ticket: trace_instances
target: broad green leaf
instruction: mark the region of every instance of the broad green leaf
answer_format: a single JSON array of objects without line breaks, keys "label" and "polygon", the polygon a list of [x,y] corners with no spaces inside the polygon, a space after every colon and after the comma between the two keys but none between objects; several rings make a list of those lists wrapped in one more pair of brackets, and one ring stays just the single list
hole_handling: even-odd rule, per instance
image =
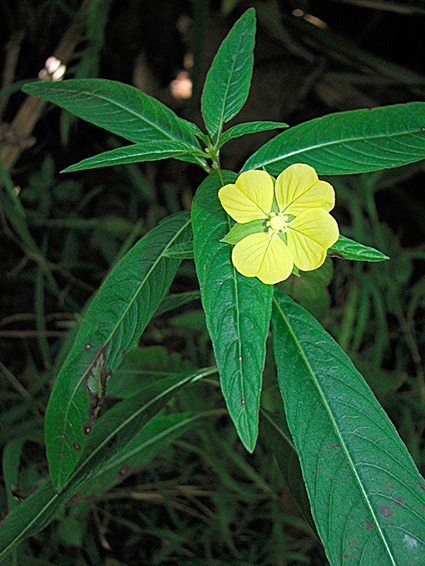
[{"label": "broad green leaf", "polygon": [[407,565],[412,566],[425,564],[425,483],[393,425],[364,380],[340,347],[309,313],[276,289],[272,316],[274,349],[280,387],[288,424],[298,453],[315,523],[332,566]]},{"label": "broad green leaf", "polygon": [[244,135],[257,133],[261,132],[268,131],[275,129],[281,129],[289,127],[286,123],[267,121],[262,122],[252,122],[239,124],[230,128],[226,131],[222,133],[218,147],[222,147],[226,143],[232,139],[240,137]]},{"label": "broad green leaf", "polygon": [[29,83],[23,87],[23,91],[29,94],[40,97],[56,104],[79,117],[133,142],[174,141],[185,142],[199,150],[199,144],[194,135],[190,133],[173,111],[155,99],[143,93],[134,87],[115,81],[100,79],[74,79],[61,82],[41,82]]},{"label": "broad green leaf", "polygon": [[328,254],[333,257],[337,257],[342,259],[351,260],[375,262],[391,259],[381,252],[371,247],[366,246],[355,241],[340,235],[338,241],[328,250]]},{"label": "broad green leaf", "polygon": [[[172,397],[184,387],[216,372],[214,368],[207,368],[188,375],[182,375],[173,385],[156,391],[156,397],[150,397],[147,391],[125,400],[106,413],[96,422],[81,459],[71,477],[67,479],[60,495],[55,490],[50,479],[45,481],[34,494],[18,505],[8,516],[0,528],[0,561],[4,558],[26,538],[34,535],[50,523],[58,509],[80,490],[84,489],[88,482],[95,482],[111,469],[110,463],[118,464],[122,455],[126,456],[125,447],[131,445],[136,435],[143,446],[142,450],[157,440],[152,437],[152,429],[148,427],[143,435],[144,427]],[[203,416],[214,416],[218,411],[203,412]],[[192,415],[192,422],[196,422],[196,415]],[[166,435],[162,439],[167,443]]]},{"label": "broad green leaf", "polygon": [[255,10],[250,7],[235,24],[222,43],[215,57],[211,67],[207,75],[201,100],[202,112],[207,129],[214,143],[218,141],[224,124],[236,115],[240,110],[248,97],[253,67],[253,51],[255,40]]},{"label": "broad green leaf", "polygon": [[306,519],[315,533],[317,528],[311,515],[309,502],[303,479],[298,457],[286,420],[283,407],[283,404],[278,412],[273,412],[263,409],[260,410],[261,418],[261,437],[267,445],[275,458],[278,467],[292,496]]},{"label": "broad green leaf", "polygon": [[231,261],[231,246],[220,241],[230,229],[230,219],[220,204],[217,194],[220,187],[226,183],[234,182],[236,175],[227,171],[221,180],[217,173],[212,174],[201,184],[194,198],[192,209],[192,222],[194,233],[194,248],[196,269],[199,280],[203,307],[219,370],[222,389],[230,415],[245,446],[250,452],[254,451],[258,433],[258,415],[265,355],[265,344],[268,331],[273,287],[265,285],[255,278],[245,278],[236,271]]},{"label": "broad green leaf", "polygon": [[166,253],[166,257],[172,257],[180,259],[194,259],[193,246],[193,241],[189,241],[182,244],[178,244],[169,249]]},{"label": "broad green leaf", "polygon": [[425,158],[425,103],[413,101],[413,103],[335,113],[300,124],[280,134],[263,146],[246,161],[241,171],[264,167],[271,175],[277,175],[284,169],[294,163],[305,163],[314,167],[319,175],[332,175],[360,173],[395,167],[418,161]]},{"label": "broad green leaf", "polygon": [[125,397],[133,394],[166,378],[173,378],[185,372],[194,371],[194,364],[188,360],[184,360],[177,352],[170,352],[160,346],[152,346],[144,348],[134,348],[126,354],[121,364],[109,381],[107,391],[108,395],[116,395],[121,397]]},{"label": "broad green leaf", "polygon": [[85,159],[74,165],[68,167],[61,172],[66,173],[109,166],[174,158],[195,163],[201,163],[206,164],[205,160],[195,153],[200,154],[201,150],[195,150],[189,143],[175,141],[162,140],[158,141],[145,142],[119,148]]},{"label": "broad green leaf", "polygon": [[236,223],[221,241],[230,244],[237,244],[241,240],[247,236],[255,233],[262,232],[266,231],[266,220],[259,219],[261,220],[254,220],[247,223],[243,224]]},{"label": "broad green leaf", "polygon": [[173,245],[191,238],[190,219],[188,213],[184,212],[167,218],[140,240],[112,270],[88,308],[72,349],[62,367],[55,384],[46,415],[46,442],[50,471],[55,488],[60,491],[79,459],[106,391],[107,379],[119,365],[126,351],[133,346],[164,297],[180,264],[179,260],[164,257],[166,250]]}]

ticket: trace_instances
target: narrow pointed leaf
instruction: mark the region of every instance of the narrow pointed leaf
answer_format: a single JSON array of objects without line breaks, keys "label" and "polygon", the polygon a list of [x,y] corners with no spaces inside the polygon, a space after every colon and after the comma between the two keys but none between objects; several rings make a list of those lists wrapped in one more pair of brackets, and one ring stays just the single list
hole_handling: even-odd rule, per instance
[{"label": "narrow pointed leaf", "polygon": [[46,442],[50,471],[55,488],[60,491],[66,480],[72,472],[80,456],[106,391],[106,384],[109,376],[120,363],[126,350],[134,345],[165,295],[180,264],[179,260],[164,257],[165,251],[174,244],[191,239],[190,219],[188,213],[181,213],[168,218],[141,239],[113,269],[88,308],[72,349],[62,367],[55,384],[46,415]]},{"label": "narrow pointed leaf", "polygon": [[[206,376],[213,374],[215,369],[206,368],[190,374],[181,375],[173,385],[156,389],[154,397],[145,391],[122,402],[103,415],[95,425],[81,459],[71,477],[67,479],[60,495],[55,490],[50,479],[43,482],[35,493],[14,508],[0,528],[0,561],[4,558],[25,539],[36,534],[50,523],[58,509],[80,490],[84,490],[87,485],[100,479],[104,473],[110,472],[114,465],[120,462],[120,458],[128,456],[127,447],[133,447],[134,437],[138,438],[142,449],[158,439],[152,438],[152,430],[149,426],[144,432],[144,427],[164,406],[169,400],[183,388]],[[211,410],[206,416],[213,415]],[[116,440],[119,436],[120,442]]]},{"label": "narrow pointed leaf", "polygon": [[134,87],[115,81],[100,79],[74,79],[61,82],[36,82],[27,84],[23,88],[24,92],[54,103],[81,118],[133,142],[164,141],[181,141],[186,142],[199,149],[198,141],[188,130],[173,111],[155,99],[143,93]]},{"label": "narrow pointed leaf", "polygon": [[271,175],[277,175],[284,169],[294,163],[305,163],[314,167],[319,175],[332,175],[360,173],[395,167],[418,161],[425,158],[425,103],[419,102],[370,109],[364,109],[332,114],[300,124],[280,134],[263,146],[246,161],[241,171],[264,167]]},{"label": "narrow pointed leaf", "polygon": [[250,452],[254,451],[258,433],[258,421],[259,405],[265,356],[265,344],[268,331],[273,287],[262,284],[257,278],[245,278],[236,271],[231,261],[231,246],[220,241],[230,229],[230,219],[220,204],[217,194],[222,184],[234,182],[236,175],[232,173],[224,173],[223,183],[215,172],[203,182],[196,193],[192,209],[192,221],[194,232],[194,249],[196,268],[200,285],[201,297],[220,375],[221,385],[230,415],[245,446]]},{"label": "narrow pointed leaf", "polygon": [[[205,160],[201,157],[195,155],[196,152],[192,146],[184,142],[172,141],[155,141],[151,142],[145,142],[119,148],[85,159],[74,165],[68,167],[61,172],[66,173],[109,166],[174,158],[189,162],[206,164]],[[200,153],[199,149],[196,153]]]},{"label": "narrow pointed leaf", "polygon": [[240,110],[248,97],[253,67],[253,51],[255,39],[255,9],[249,8],[235,24],[220,46],[206,79],[201,101],[202,112],[207,129],[214,142],[218,141],[223,125],[236,115]]},{"label": "narrow pointed leaf", "polygon": [[189,241],[182,244],[178,244],[169,249],[166,253],[166,257],[172,257],[180,259],[194,259],[193,246],[193,241]]},{"label": "narrow pointed leaf", "polygon": [[338,241],[327,251],[330,256],[338,257],[344,259],[351,260],[375,262],[391,259],[381,252],[375,249],[340,235]]},{"label": "narrow pointed leaf", "polygon": [[226,143],[232,139],[240,137],[244,135],[257,133],[261,132],[268,131],[275,129],[281,129],[289,127],[288,124],[277,122],[266,121],[262,122],[252,122],[239,124],[235,126],[222,133],[220,138],[219,147],[221,147]]},{"label": "narrow pointed leaf", "polygon": [[162,387],[161,380],[178,376],[184,372],[195,371],[194,365],[191,361],[183,359],[179,353],[175,352],[170,352],[160,346],[149,346],[151,347],[141,348],[134,347],[126,354],[121,364],[108,384],[108,395],[123,397],[130,396],[151,385],[158,383]]},{"label": "narrow pointed leaf", "polygon": [[281,292],[276,290],[273,308],[273,340],[280,387],[288,423],[298,454],[311,505],[311,511],[331,565],[366,566],[378,564],[382,566],[417,565],[425,564],[425,483],[397,432],[363,378],[340,347],[309,313]]},{"label": "narrow pointed leaf", "polygon": [[175,294],[171,294],[165,297],[159,306],[154,315],[156,317],[173,310],[188,303],[200,299],[200,293],[197,289],[197,291],[190,291],[182,293]]},{"label": "narrow pointed leaf", "polygon": [[316,527],[311,514],[309,502],[303,479],[298,457],[286,420],[283,407],[283,404],[279,412],[270,412],[261,408],[261,431],[265,442],[274,456],[277,464],[295,502],[312,528],[316,533]]}]

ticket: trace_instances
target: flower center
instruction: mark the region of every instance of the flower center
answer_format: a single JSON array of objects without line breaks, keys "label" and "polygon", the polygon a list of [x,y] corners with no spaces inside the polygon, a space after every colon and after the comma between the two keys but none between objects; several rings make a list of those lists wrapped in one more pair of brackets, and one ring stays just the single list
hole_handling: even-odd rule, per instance
[{"label": "flower center", "polygon": [[268,220],[267,224],[269,233],[271,234],[279,232],[287,232],[288,228],[288,216],[281,213],[277,214],[275,213],[271,213]]}]

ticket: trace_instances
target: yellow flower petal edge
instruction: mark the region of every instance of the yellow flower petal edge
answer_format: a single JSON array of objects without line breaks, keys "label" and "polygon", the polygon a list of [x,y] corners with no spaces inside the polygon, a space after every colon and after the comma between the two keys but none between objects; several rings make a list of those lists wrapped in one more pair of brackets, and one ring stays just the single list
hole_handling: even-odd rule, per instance
[{"label": "yellow flower petal edge", "polygon": [[320,208],[313,208],[302,212],[293,219],[288,225],[287,238],[287,243],[295,265],[302,271],[310,271],[316,269],[322,265],[326,259],[327,249],[333,245],[338,239],[339,235],[339,230],[336,220],[327,212]]},{"label": "yellow flower petal edge", "polygon": [[228,184],[220,189],[218,195],[221,203],[226,212],[238,223],[245,223],[262,218],[266,218],[271,209],[273,200],[274,190],[273,178],[267,172],[263,171],[250,170],[245,172],[240,175],[234,184]]},{"label": "yellow flower petal edge", "polygon": [[296,215],[308,208],[321,208],[328,212],[333,209],[335,202],[335,195],[333,187],[328,183],[324,181],[320,181],[313,167],[303,164],[293,164],[283,171],[276,180],[276,199],[280,210],[286,214]]},{"label": "yellow flower petal edge", "polygon": [[275,284],[288,278],[292,271],[293,265],[293,261],[288,247],[277,234],[271,236],[267,233],[256,233],[246,237],[236,244],[232,253],[232,260],[235,267],[241,274],[247,277],[256,277],[265,284]]}]

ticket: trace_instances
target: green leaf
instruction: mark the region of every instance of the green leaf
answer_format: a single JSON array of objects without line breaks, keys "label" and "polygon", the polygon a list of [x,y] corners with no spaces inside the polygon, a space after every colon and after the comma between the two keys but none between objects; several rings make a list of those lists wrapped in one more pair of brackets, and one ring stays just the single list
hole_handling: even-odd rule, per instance
[{"label": "green leaf", "polygon": [[60,491],[78,461],[105,394],[108,378],[121,362],[126,350],[132,347],[141,334],[166,293],[180,264],[179,260],[163,257],[166,250],[174,244],[191,239],[190,219],[188,213],[184,212],[168,218],[140,240],[114,268],[90,304],[72,349],[62,367],[55,384],[46,415],[46,442],[50,471],[55,488]]},{"label": "green leaf", "polygon": [[340,235],[338,241],[327,251],[330,256],[348,260],[353,260],[375,262],[391,259],[381,252],[371,247],[366,246],[355,241]]},{"label": "green leaf", "polygon": [[395,167],[418,161],[425,158],[425,102],[409,103],[371,109],[364,109],[332,114],[300,124],[280,134],[263,146],[246,161],[241,171],[264,167],[271,175],[277,175],[284,169],[294,163],[305,163],[314,167],[319,175],[332,175],[360,173]]},{"label": "green leaf", "polygon": [[230,228],[230,219],[223,209],[217,195],[219,189],[224,183],[234,182],[236,175],[226,171],[222,181],[217,173],[212,174],[201,184],[194,198],[192,209],[192,222],[194,233],[194,248],[196,269],[199,280],[203,307],[219,370],[222,390],[231,416],[241,439],[248,451],[254,451],[258,433],[258,414],[265,355],[265,344],[268,331],[273,287],[265,285],[255,278],[245,278],[236,271],[231,261],[231,247],[221,241]]},{"label": "green leaf", "polygon": [[205,160],[195,154],[199,154],[201,150],[196,150],[190,145],[184,142],[159,140],[161,141],[144,142],[111,150],[83,160],[61,171],[63,173],[68,173],[77,171],[109,166],[174,158],[195,163],[201,162],[206,165]]},{"label": "green leaf", "polygon": [[[173,385],[158,389],[155,397],[150,397],[148,390],[133,396],[116,405],[96,422],[81,459],[71,477],[66,480],[64,488],[60,494],[56,492],[50,480],[45,481],[34,494],[21,503],[10,513],[0,528],[0,561],[4,558],[26,538],[34,535],[50,523],[58,509],[80,490],[84,489],[88,482],[96,482],[115,465],[120,462],[120,458],[128,456],[127,447],[132,445],[134,439],[137,435],[142,449],[147,447],[154,440],[150,426],[143,432],[145,426],[171,398],[183,388],[206,376],[216,373],[215,369],[207,368],[188,375],[182,375]],[[213,416],[218,411],[210,411],[198,416]],[[192,418],[196,423],[196,414]]]},{"label": "green leaf", "polygon": [[185,414],[157,415],[148,422],[140,431],[136,433],[130,441],[123,445],[119,453],[109,459],[95,475],[78,492],[78,497],[86,497],[103,493],[124,479],[142,465],[146,466],[159,450],[165,447],[196,424],[199,426],[199,420],[209,415],[202,413],[191,415],[187,413]]},{"label": "green leaf", "polygon": [[114,81],[101,79],[74,79],[61,82],[41,82],[29,83],[23,87],[23,91],[29,94],[40,97],[56,104],[79,117],[133,142],[173,141],[186,142],[199,151],[199,144],[194,135],[190,133],[173,111],[155,99],[143,93],[134,87]]},{"label": "green leaf", "polygon": [[266,231],[266,220],[259,219],[261,220],[254,220],[250,222],[243,224],[236,223],[221,241],[230,244],[236,244],[245,237],[252,234]]},{"label": "green leaf", "polygon": [[121,364],[109,382],[107,391],[108,395],[116,395],[121,397],[125,397],[141,391],[143,389],[166,378],[173,378],[185,372],[192,371],[195,369],[193,363],[184,359],[176,352],[170,352],[160,346],[153,346],[144,348],[134,348],[126,354]]},{"label": "green leaf", "polygon": [[311,511],[331,565],[418,565],[425,564],[425,483],[397,432],[363,378],[340,347],[309,313],[276,289],[272,317],[274,349],[280,387],[288,423],[298,454],[311,505]]},{"label": "green leaf", "polygon": [[177,258],[182,260],[185,259],[194,259],[193,245],[193,241],[189,241],[182,244],[175,245],[169,249],[166,253],[166,257],[172,257]]},{"label": "green leaf", "polygon": [[316,527],[311,514],[309,502],[303,479],[298,457],[286,420],[283,407],[283,404],[278,412],[272,412],[261,408],[261,428],[262,436],[276,460],[278,466],[294,500],[315,533]]},{"label": "green leaf", "polygon": [[239,124],[233,127],[222,133],[218,147],[222,147],[226,143],[232,139],[240,137],[244,135],[257,133],[261,132],[268,131],[275,129],[280,129],[290,127],[286,123],[267,121],[262,122],[252,122]]},{"label": "green leaf", "polygon": [[206,144],[210,141],[209,136],[203,133],[197,125],[190,121],[180,118],[180,124],[185,128],[191,133],[200,139]]},{"label": "green leaf", "polygon": [[255,40],[255,10],[250,7],[235,24],[222,43],[215,57],[206,79],[201,101],[202,112],[206,126],[214,143],[218,141],[224,124],[236,115],[240,110],[248,97],[253,67],[253,51]]},{"label": "green leaf", "polygon": [[154,317],[162,315],[163,313],[171,311],[181,306],[200,298],[200,291],[190,291],[188,292],[175,294],[171,294],[165,297],[155,312]]}]

